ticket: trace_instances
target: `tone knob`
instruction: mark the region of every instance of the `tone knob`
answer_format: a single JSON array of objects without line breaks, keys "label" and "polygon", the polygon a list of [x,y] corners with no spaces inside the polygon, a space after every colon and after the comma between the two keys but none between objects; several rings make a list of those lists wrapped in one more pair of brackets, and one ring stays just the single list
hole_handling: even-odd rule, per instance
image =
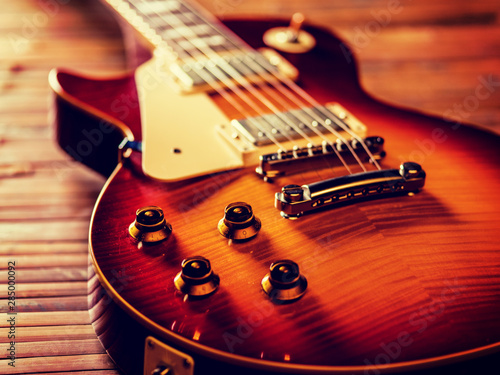
[{"label": "tone knob", "polygon": [[195,256],[183,260],[181,266],[181,270],[174,279],[174,283],[177,289],[188,296],[199,297],[207,296],[215,292],[219,286],[220,280],[218,276],[213,272],[209,260],[201,256]]},{"label": "tone knob", "polygon": [[297,300],[304,295],[307,287],[307,280],[299,271],[299,266],[291,260],[285,259],[272,263],[270,267],[270,271],[263,279],[261,284],[264,291],[274,302],[279,303],[291,302]]},{"label": "tone knob", "polygon": [[224,216],[219,222],[218,227],[219,231],[224,237],[238,241],[248,240],[256,236],[261,228],[261,221],[256,217],[255,217],[251,206],[244,202],[234,202],[225,207]]},{"label": "tone knob", "polygon": [[148,206],[138,209],[136,212],[136,217],[133,223],[129,227],[129,233],[135,240],[151,244],[166,240],[172,232],[172,227],[165,219],[164,214],[161,208],[156,206]]}]

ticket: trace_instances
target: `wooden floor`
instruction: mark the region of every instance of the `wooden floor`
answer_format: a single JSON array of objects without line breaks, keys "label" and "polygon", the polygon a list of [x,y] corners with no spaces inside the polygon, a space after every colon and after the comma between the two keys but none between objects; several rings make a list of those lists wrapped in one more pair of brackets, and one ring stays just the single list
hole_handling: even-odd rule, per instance
[{"label": "wooden floor", "polygon": [[[0,286],[1,310],[0,333],[0,374],[46,373],[59,374],[118,374],[101,348],[89,323],[86,290],[87,268],[87,235],[89,216],[103,180],[70,161],[54,144],[49,123],[50,94],[46,76],[53,66],[69,67],[83,72],[104,74],[121,71],[125,67],[120,34],[116,26],[94,1],[30,0],[0,0],[0,164]],[[381,99],[441,116],[449,116],[500,132],[500,8],[496,0],[437,2],[431,0],[411,1],[307,0],[202,0],[205,7],[222,17],[240,16],[245,17],[288,16],[300,9],[310,22],[326,27],[339,34],[351,45],[359,60],[362,83],[369,92]],[[9,351],[7,304],[7,265],[12,260],[16,267],[16,367],[9,366],[5,354]],[[476,88],[487,81],[491,81],[489,98],[478,98]]]}]

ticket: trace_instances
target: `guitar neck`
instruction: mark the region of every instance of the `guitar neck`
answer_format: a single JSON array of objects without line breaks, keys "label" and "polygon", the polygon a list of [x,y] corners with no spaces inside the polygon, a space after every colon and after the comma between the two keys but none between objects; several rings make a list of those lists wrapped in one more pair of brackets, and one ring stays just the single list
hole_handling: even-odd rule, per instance
[{"label": "guitar neck", "polygon": [[208,53],[217,55],[229,51],[239,50],[248,48],[243,41],[226,28],[213,16],[198,5],[178,0],[105,0],[118,14],[132,26],[155,47],[159,48],[173,60],[181,59],[185,61]]}]

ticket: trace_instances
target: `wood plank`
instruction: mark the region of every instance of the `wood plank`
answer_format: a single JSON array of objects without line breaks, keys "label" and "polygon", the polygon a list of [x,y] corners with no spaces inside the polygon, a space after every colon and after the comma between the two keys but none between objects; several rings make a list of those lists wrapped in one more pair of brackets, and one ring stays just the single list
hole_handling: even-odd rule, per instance
[{"label": "wood plank", "polygon": [[[72,281],[70,282],[31,283],[21,282],[16,282],[16,297],[20,298],[27,297],[43,297],[68,296],[87,295],[87,281]],[[4,291],[0,290],[0,298],[8,298],[7,290],[6,287]]]},{"label": "wood plank", "polygon": [[65,160],[67,157],[56,145],[46,141],[42,141],[39,139],[28,140],[22,139],[24,140],[14,140],[4,141],[0,150],[0,160],[4,163],[36,160],[38,163],[43,161],[44,162],[58,160]]},{"label": "wood plank", "polygon": [[[90,320],[88,311],[56,311],[52,312],[39,312],[19,313],[16,318],[16,332],[18,327],[33,327],[42,326],[65,325],[82,325],[89,324]],[[0,324],[0,328],[8,327],[7,319],[7,314],[3,313],[0,315],[3,321]]]},{"label": "wood plank", "polygon": [[[79,180],[75,178],[72,179],[73,183],[69,180],[71,174],[61,173],[56,169],[51,171],[51,175],[48,174],[44,176],[40,174],[33,176],[28,175],[22,178],[10,179],[4,179],[2,182],[2,189],[0,195],[10,195],[19,194],[26,195],[35,194],[39,196],[63,194],[81,194],[88,197],[95,197],[96,193],[95,189],[99,188],[101,184],[96,184],[95,186],[75,183]],[[36,191],[33,191],[33,184],[36,184],[37,188]],[[68,177],[68,183],[63,183],[66,176]],[[55,167],[59,167],[58,163]],[[56,181],[59,177],[60,181]],[[89,183],[88,179],[86,182]]]},{"label": "wood plank", "polygon": [[9,241],[4,241],[0,247],[0,254],[5,255],[6,254],[10,256],[34,254],[35,255],[48,253],[53,254],[80,253],[87,254],[88,252],[88,246],[86,241],[57,243],[40,242],[42,243],[32,242],[27,243],[20,241],[13,242]]},{"label": "wood plank", "polygon": [[32,343],[20,343],[16,344],[16,358],[55,356],[70,355],[102,354],[106,352],[98,340],[94,339],[88,339],[86,340],[74,340],[52,341],[43,341]]},{"label": "wood plank", "polygon": [[[69,211],[71,210],[71,206],[81,207],[82,211],[91,210],[95,202],[94,197],[82,197],[72,194],[57,194],[43,197],[45,201],[41,202],[39,197],[35,195],[28,196],[22,195],[0,195],[0,206],[2,209],[0,215],[6,216],[6,221],[9,218],[5,212],[10,212],[12,217],[21,216],[16,210],[20,211],[27,208],[32,207],[34,211],[38,209],[39,213],[32,215],[26,215],[25,213],[24,219],[31,217],[40,217],[39,215],[43,213],[42,208],[46,207],[48,212],[54,211],[56,207],[65,209]],[[58,173],[73,174],[70,170],[66,171],[58,171]]]},{"label": "wood plank", "polygon": [[92,354],[90,355],[78,355],[58,356],[40,357],[16,359],[16,367],[11,367],[7,365],[7,360],[0,360],[0,368],[6,369],[5,374],[24,374],[37,373],[42,369],[49,372],[58,371],[87,370],[106,369],[111,369],[115,366],[106,354]]},{"label": "wood plank", "polygon": [[62,204],[47,206],[31,206],[4,208],[0,209],[0,221],[8,221],[12,222],[19,221],[26,221],[27,218],[31,218],[31,220],[44,220],[48,219],[52,220],[71,219],[77,218],[82,219],[88,219],[92,212],[92,200],[88,199],[83,201],[63,202],[59,202]]},{"label": "wood plank", "polygon": [[[33,296],[35,298],[16,298],[16,312],[20,313],[31,312],[63,311],[87,311],[88,307],[87,295],[85,294],[78,296],[67,296],[49,297],[42,295],[41,297]],[[0,312],[7,312],[7,300],[2,300],[1,303]]]},{"label": "wood plank", "polygon": [[[95,332],[90,324],[85,324],[81,325],[58,325],[38,327],[36,326],[23,327],[23,326],[16,327],[16,342],[26,342],[51,341],[74,340],[96,339]],[[8,338],[8,328],[0,328],[0,343],[5,343],[10,341]],[[53,322],[56,322],[55,317]]]},{"label": "wood plank", "polygon": [[[65,267],[67,266],[72,267],[76,266],[85,267],[88,263],[88,254],[44,254],[44,255],[35,257],[29,255],[7,256],[0,256],[0,269],[7,269],[7,262],[12,260],[16,262],[16,269],[28,268],[51,267]],[[36,225],[30,223],[30,227]]]},{"label": "wood plank", "polygon": [[[26,283],[64,281],[87,281],[87,271],[81,267],[74,267],[55,267],[43,268],[37,267],[34,269],[25,269],[23,268],[16,270],[16,279],[20,282]],[[0,280],[8,280],[8,271],[0,271]]]},{"label": "wood plank", "polygon": [[[27,225],[16,223],[0,223],[0,240],[10,240],[8,241],[18,240],[22,241],[28,238],[34,241],[62,241],[86,240],[88,227],[89,224],[87,220],[78,220],[59,221],[33,222]],[[65,227],[64,231],[60,230]],[[37,260],[33,260],[36,264]]]}]

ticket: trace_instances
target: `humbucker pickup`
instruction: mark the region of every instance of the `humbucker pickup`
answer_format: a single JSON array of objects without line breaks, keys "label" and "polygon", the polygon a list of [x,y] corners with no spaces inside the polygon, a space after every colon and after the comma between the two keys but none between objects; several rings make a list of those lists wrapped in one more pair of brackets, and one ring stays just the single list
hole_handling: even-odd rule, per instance
[{"label": "humbucker pickup", "polygon": [[305,139],[309,136],[317,136],[317,134],[330,135],[334,132],[343,132],[347,127],[359,136],[363,136],[366,131],[366,127],[343,107],[337,103],[329,103],[324,106],[309,107],[297,109],[293,109],[279,114],[269,114],[256,117],[237,120],[232,120],[231,125],[251,143],[256,146],[261,146],[271,144],[273,139],[279,142],[286,142],[287,140],[300,138]]},{"label": "humbucker pickup", "polygon": [[418,191],[424,186],[426,174],[419,164],[411,162],[402,163],[399,169],[379,170],[359,173],[325,180],[306,185],[288,185],[283,187],[281,192],[275,194],[275,207],[281,211],[281,215],[286,218],[297,218],[305,214],[319,209],[371,198],[413,193]]},{"label": "humbucker pickup", "polygon": [[324,141],[320,146],[297,147],[289,151],[279,151],[275,153],[260,155],[260,163],[255,171],[266,180],[287,174],[297,173],[307,168],[312,165],[316,168],[331,168],[341,165],[341,159],[350,164],[356,162],[353,152],[363,162],[369,162],[373,159],[378,160],[382,159],[386,154],[383,148],[384,142],[384,138],[374,136],[363,139],[364,144],[371,154],[370,156],[358,139],[343,142],[339,139],[334,143],[330,144]]}]

